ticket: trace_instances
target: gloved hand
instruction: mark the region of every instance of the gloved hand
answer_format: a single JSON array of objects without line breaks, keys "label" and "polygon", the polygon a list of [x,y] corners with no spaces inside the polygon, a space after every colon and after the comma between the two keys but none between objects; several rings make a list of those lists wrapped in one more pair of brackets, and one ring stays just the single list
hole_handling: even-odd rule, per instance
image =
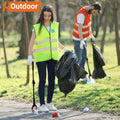
[{"label": "gloved hand", "polygon": [[32,57],[32,55],[28,55],[27,64],[28,65],[32,65],[32,63],[34,60]]},{"label": "gloved hand", "polygon": [[94,42],[95,38],[92,33],[90,36],[91,42]]},{"label": "gloved hand", "polygon": [[83,40],[81,40],[80,43],[80,49],[84,49],[85,45],[85,41]]}]

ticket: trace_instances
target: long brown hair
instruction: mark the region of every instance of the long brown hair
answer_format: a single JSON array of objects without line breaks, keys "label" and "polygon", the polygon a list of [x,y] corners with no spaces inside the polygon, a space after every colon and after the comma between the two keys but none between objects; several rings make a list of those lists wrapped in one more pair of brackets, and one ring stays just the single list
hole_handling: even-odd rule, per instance
[{"label": "long brown hair", "polygon": [[39,33],[41,30],[43,24],[44,26],[44,13],[45,11],[50,12],[51,12],[51,20],[49,21],[53,22],[54,20],[54,10],[52,6],[50,5],[45,5],[41,11],[40,16],[37,22],[38,23],[40,23]]}]

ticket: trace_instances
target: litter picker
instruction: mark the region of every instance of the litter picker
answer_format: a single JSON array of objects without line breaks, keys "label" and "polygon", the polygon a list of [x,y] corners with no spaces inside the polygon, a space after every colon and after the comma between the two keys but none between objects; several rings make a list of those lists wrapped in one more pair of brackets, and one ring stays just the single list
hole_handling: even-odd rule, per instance
[{"label": "litter picker", "polygon": [[32,110],[33,114],[38,114],[38,110],[37,106],[35,102],[35,100],[34,87],[35,83],[34,78],[34,61],[32,61],[32,73],[33,81],[32,79],[33,89],[33,101]]},{"label": "litter picker", "polygon": [[[88,58],[86,54],[86,60],[88,69],[89,77],[87,79],[87,84],[94,84],[95,82],[95,81],[92,76],[91,73],[89,65]],[[86,49],[86,53],[87,53],[87,49],[85,45],[84,46],[85,51]]]}]

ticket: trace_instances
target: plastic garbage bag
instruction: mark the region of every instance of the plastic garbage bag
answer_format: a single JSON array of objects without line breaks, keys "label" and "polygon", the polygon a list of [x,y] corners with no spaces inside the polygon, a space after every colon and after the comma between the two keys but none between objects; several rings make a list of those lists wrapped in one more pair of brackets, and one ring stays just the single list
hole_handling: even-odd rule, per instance
[{"label": "plastic garbage bag", "polygon": [[77,63],[77,58],[76,54],[72,53],[74,52],[68,51],[64,53],[64,54],[57,63],[56,68],[55,66],[56,76],[59,78],[64,78],[70,69],[73,65],[73,64]]},{"label": "plastic garbage bag", "polygon": [[98,47],[94,44],[92,44],[93,48],[93,56],[95,67],[104,66],[105,64],[105,60]]},{"label": "plastic garbage bag", "polygon": [[58,79],[58,84],[60,91],[64,93],[65,95],[65,96],[75,88],[76,84],[76,82],[84,75],[88,73],[85,70],[78,66],[77,62],[77,58],[76,54],[71,51],[67,51],[67,53],[66,51],[57,63],[55,67],[55,73]]},{"label": "plastic garbage bag", "polygon": [[83,112],[89,112],[89,108],[87,107],[86,106],[83,110]]},{"label": "plastic garbage bag", "polygon": [[107,75],[106,74],[102,66],[101,67],[95,68],[94,69],[93,73],[92,74],[93,78],[103,78]]},{"label": "plastic garbage bag", "polygon": [[106,65],[105,64],[105,60],[103,56],[98,48],[95,44],[92,44],[93,50],[93,58],[94,66],[94,70],[92,74],[93,78],[103,78],[107,75],[106,74],[102,66]]}]

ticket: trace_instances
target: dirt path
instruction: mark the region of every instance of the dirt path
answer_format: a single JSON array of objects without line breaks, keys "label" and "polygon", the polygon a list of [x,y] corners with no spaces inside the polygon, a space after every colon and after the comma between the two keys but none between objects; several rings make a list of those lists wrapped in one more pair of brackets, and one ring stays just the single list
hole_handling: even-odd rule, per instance
[{"label": "dirt path", "polygon": [[109,114],[99,113],[95,113],[87,112],[89,113],[84,113],[80,111],[74,111],[71,109],[58,109],[57,112],[61,115],[58,117],[52,118],[52,116],[53,112],[45,113],[40,113],[37,115],[33,115],[31,111],[31,104],[21,103],[18,102],[5,100],[0,98],[0,120],[120,120],[120,116],[113,116]]}]

